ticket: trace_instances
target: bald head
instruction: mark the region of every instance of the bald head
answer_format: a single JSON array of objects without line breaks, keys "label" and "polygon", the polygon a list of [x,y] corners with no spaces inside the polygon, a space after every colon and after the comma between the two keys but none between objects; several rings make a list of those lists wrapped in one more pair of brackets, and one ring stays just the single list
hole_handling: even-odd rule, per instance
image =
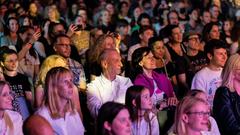
[{"label": "bald head", "polygon": [[106,60],[110,58],[111,58],[112,54],[119,54],[120,55],[117,51],[116,49],[106,49],[102,51],[100,55],[98,61],[100,65],[101,63],[101,62]]},{"label": "bald head", "polygon": [[23,128],[24,135],[52,135],[54,134],[53,129],[49,123],[46,119],[39,115],[34,115],[30,116],[24,123]]}]

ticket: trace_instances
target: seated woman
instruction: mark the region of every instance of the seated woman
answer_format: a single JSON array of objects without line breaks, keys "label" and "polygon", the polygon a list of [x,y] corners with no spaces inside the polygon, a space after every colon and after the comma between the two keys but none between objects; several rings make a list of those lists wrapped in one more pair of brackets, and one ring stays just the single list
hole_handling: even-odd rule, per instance
[{"label": "seated woman", "polygon": [[111,102],[107,102],[101,106],[97,120],[97,134],[100,135],[132,135],[131,132],[131,121],[129,112],[126,106],[123,105],[119,103]]},{"label": "seated woman", "polygon": [[[35,99],[34,104],[36,108],[39,108],[42,104],[43,99],[44,95],[45,92],[43,88],[45,84],[45,80],[47,72],[51,69],[55,67],[63,67],[68,69],[68,65],[66,59],[62,57],[59,55],[52,55],[48,57],[47,57],[44,61],[41,67],[36,83],[36,88],[34,93],[35,95]],[[79,113],[82,119],[82,113],[80,105],[79,95],[77,87],[74,84],[73,101],[74,103],[76,108]]]},{"label": "seated woman", "polygon": [[240,134],[240,82],[240,57],[239,53],[233,54],[235,55],[230,56],[222,72],[222,86],[218,88],[215,94],[214,100],[213,103],[213,115],[216,120],[220,130],[221,134],[226,135],[235,135]]},{"label": "seated woman", "polygon": [[13,109],[12,103],[13,97],[12,98],[10,87],[8,83],[4,81],[0,81],[0,124],[1,122],[0,133],[2,135],[23,135],[22,129],[22,125],[23,123],[22,118],[20,114],[14,111],[9,111]]},{"label": "seated woman", "polygon": [[183,101],[180,101],[177,107],[175,115],[174,131],[168,135],[207,135],[209,134],[204,131],[207,131],[209,128],[209,124],[210,108],[207,102],[202,99],[189,96],[186,96],[186,97],[181,100]]},{"label": "seated woman", "polygon": [[[220,135],[219,129],[217,124],[215,120],[212,116],[209,116],[208,122],[209,124],[208,129],[205,131],[203,131],[209,135]],[[196,98],[202,99],[207,102],[207,96],[205,92],[201,90],[193,89],[194,90],[189,91],[186,96],[186,97],[188,96]],[[169,133],[173,132],[173,130],[174,124],[171,129],[170,128]]]},{"label": "seated woman", "polygon": [[166,75],[171,81],[173,85],[173,86],[177,86],[177,82],[175,68],[170,55],[167,48],[164,45],[164,44],[163,40],[157,37],[153,37],[149,39],[149,47],[150,47],[155,59],[156,59],[156,68],[157,69],[153,70],[159,73],[163,73],[166,74]]},{"label": "seated woman", "polygon": [[72,77],[72,73],[68,69],[61,67],[55,67],[57,68],[53,68],[47,73],[45,81],[45,98],[43,102],[43,104],[38,110],[36,113],[40,115],[46,119],[50,124],[53,128],[55,134],[70,135],[84,135],[84,130],[85,130],[79,114],[76,109],[75,109],[73,100],[74,86]]},{"label": "seated woman", "polygon": [[125,103],[129,110],[132,122],[132,129],[133,135],[158,135],[160,134],[159,129],[159,125],[157,117],[152,111],[153,106],[152,105],[152,101],[151,99],[149,90],[141,86],[134,85],[134,86],[129,87],[126,93]]},{"label": "seated woman", "polygon": [[146,47],[142,47],[134,51],[133,55],[132,56],[132,63],[133,67],[136,72],[136,76],[134,82],[135,85],[141,85],[150,90],[150,95],[152,99],[155,106],[159,106],[160,101],[167,99],[167,106],[164,106],[160,105],[160,108],[170,106],[174,106],[176,105],[178,101],[174,93],[173,88],[170,81],[168,79],[165,74],[160,74],[154,71],[153,71],[156,67],[156,63],[150,48]]}]

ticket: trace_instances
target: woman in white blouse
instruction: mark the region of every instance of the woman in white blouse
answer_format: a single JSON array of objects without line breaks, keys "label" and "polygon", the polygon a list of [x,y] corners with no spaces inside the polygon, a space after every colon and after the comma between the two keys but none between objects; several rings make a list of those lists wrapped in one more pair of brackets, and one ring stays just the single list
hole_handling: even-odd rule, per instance
[{"label": "woman in white blouse", "polygon": [[13,96],[12,98],[10,87],[8,83],[4,81],[0,81],[0,135],[23,135],[22,130],[22,125],[23,123],[21,115],[17,112],[11,111],[13,109],[12,104]]},{"label": "woman in white blouse", "polygon": [[62,135],[83,135],[84,133],[84,128],[81,120],[79,114],[75,108],[72,100],[73,94],[73,90],[74,86],[72,78],[72,73],[68,69],[61,67],[55,67],[57,68],[52,68],[47,74],[46,76],[44,90],[45,88],[45,98],[42,105],[36,113],[44,117],[51,125],[53,129],[55,134]]}]

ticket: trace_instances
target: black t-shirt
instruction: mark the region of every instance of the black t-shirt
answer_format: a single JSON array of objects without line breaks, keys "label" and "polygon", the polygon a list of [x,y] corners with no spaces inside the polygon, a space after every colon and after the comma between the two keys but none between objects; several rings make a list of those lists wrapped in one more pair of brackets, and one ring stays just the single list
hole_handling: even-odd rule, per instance
[{"label": "black t-shirt", "polygon": [[[176,75],[175,68],[175,67],[174,63],[170,62],[169,61],[166,65],[166,68],[168,77],[172,77],[172,76]],[[166,72],[164,68],[165,67],[160,67],[162,68],[157,68],[153,71],[155,71],[161,74],[161,73],[166,74]]]},{"label": "black t-shirt", "polygon": [[191,85],[191,83],[194,76],[196,72],[197,72],[205,66],[207,65],[207,60],[206,56],[203,52],[199,51],[197,55],[193,56],[184,55],[183,57],[178,57],[180,58],[176,59],[176,74],[181,74],[185,73],[186,75],[187,82],[190,87]]},{"label": "black t-shirt", "polygon": [[17,74],[17,75],[13,77],[7,76],[9,75],[4,74],[5,80],[8,81],[12,90],[16,95],[17,97],[21,97],[19,96],[23,97],[24,96],[25,98],[25,92],[27,91],[31,92],[30,84],[27,77],[22,74],[18,73]]}]

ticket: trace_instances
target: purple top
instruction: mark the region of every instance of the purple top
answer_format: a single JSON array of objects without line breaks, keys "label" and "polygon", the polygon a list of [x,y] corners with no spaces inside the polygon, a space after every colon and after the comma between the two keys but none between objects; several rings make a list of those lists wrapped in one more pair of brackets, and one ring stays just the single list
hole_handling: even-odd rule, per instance
[{"label": "purple top", "polygon": [[164,92],[167,96],[168,97],[173,97],[174,95],[173,89],[172,85],[170,81],[166,76],[165,74],[160,74],[154,71],[152,71],[152,73],[153,79],[150,78],[145,75],[144,73],[137,75],[136,79],[134,81],[134,85],[140,85],[145,87],[149,89],[150,91],[150,93],[151,97],[154,91],[154,81],[156,82],[158,89]]}]

